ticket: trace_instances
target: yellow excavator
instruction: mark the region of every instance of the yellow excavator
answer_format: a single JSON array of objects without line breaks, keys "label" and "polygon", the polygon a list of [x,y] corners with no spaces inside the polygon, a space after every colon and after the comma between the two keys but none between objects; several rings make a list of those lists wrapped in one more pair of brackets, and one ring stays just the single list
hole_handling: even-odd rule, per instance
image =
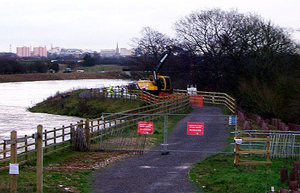
[{"label": "yellow excavator", "polygon": [[173,91],[172,85],[170,77],[166,76],[159,75],[159,71],[169,55],[171,54],[174,49],[178,50],[179,48],[171,46],[168,46],[167,49],[166,53],[165,51],[164,53],[160,59],[158,64],[154,67],[153,71],[153,75],[150,75],[148,80],[139,80],[137,83],[138,88],[145,91],[149,92],[155,95],[164,96],[162,95],[167,95]]}]

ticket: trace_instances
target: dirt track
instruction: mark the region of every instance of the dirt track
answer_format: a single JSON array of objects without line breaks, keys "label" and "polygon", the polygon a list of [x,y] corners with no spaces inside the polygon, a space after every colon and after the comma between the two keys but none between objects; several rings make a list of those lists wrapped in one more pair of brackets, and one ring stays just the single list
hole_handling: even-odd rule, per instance
[{"label": "dirt track", "polygon": [[[168,155],[163,155],[159,152],[150,152],[143,155],[135,156],[126,160],[114,164],[110,167],[95,173],[93,176],[93,188],[92,192],[98,193],[103,192],[170,192],[200,192],[202,191],[190,183],[187,175],[190,168],[193,164],[204,159],[209,155],[206,153],[172,152]],[[204,107],[202,108],[198,108],[180,121],[169,136],[168,141],[170,150],[209,151],[219,151],[226,145],[225,140],[230,133],[226,127],[227,123],[225,117],[201,117],[201,115],[222,115],[221,110],[215,107]],[[186,126],[187,122],[204,122],[205,125],[204,136],[190,136],[186,135]]]}]

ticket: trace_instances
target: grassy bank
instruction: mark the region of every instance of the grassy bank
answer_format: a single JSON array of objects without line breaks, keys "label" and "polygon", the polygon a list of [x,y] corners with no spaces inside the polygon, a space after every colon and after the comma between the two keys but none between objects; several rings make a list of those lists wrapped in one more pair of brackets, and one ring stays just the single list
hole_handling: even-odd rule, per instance
[{"label": "grassy bank", "polygon": [[[75,152],[70,149],[59,153],[44,157],[43,187],[43,192],[89,192],[91,188],[90,185],[91,175],[94,170],[103,168],[115,161],[123,159],[131,155],[121,152]],[[36,192],[36,179],[35,162],[32,162],[20,168],[20,173],[18,176],[18,184],[17,188],[18,192]],[[7,171],[2,171],[0,174],[0,192],[9,192],[9,176]]]},{"label": "grassy bank", "polygon": [[[234,167],[234,154],[225,154],[218,154],[207,157],[206,159],[194,165],[189,172],[189,176],[192,183],[197,184],[200,189],[203,189],[204,192],[224,192],[233,193],[266,192],[271,190],[271,186],[274,186],[277,192],[281,187],[287,187],[287,184],[280,184],[280,167],[289,167],[289,169],[292,167],[293,159],[288,159],[284,158],[278,159],[271,159],[272,163],[269,168],[265,165],[253,166],[239,166],[238,169]],[[250,160],[264,161],[267,159],[264,157],[250,155],[248,156],[243,156],[245,159]],[[224,150],[224,152],[233,152],[232,148],[229,144]],[[232,133],[227,141],[228,144],[233,142],[234,135]]]},{"label": "grassy bank", "polygon": [[[105,151],[97,152],[77,152],[67,149],[66,151],[57,153],[50,156],[45,156],[44,159],[43,187],[45,192],[90,192],[92,181],[92,175],[94,171],[102,169],[109,166],[114,162],[122,160],[134,155],[134,153],[124,152],[109,152]],[[35,162],[30,163],[20,167],[20,175],[18,175],[18,192],[35,192],[36,188],[35,179],[36,181]],[[164,118],[153,121],[155,126],[161,128],[150,137],[154,139],[156,145],[163,141],[163,132]],[[0,192],[9,192],[9,176],[7,171],[0,172]],[[168,119],[168,130],[170,133],[173,127],[185,116],[170,116]],[[192,110],[191,108],[179,113],[188,113]]]},{"label": "grassy bank", "polygon": [[[205,160],[194,165],[189,174],[192,182],[196,184],[206,192],[226,192],[230,193],[234,192],[238,193],[261,192],[266,192],[271,190],[271,186],[274,186],[277,191],[282,187],[287,187],[287,184],[280,184],[280,168],[289,166],[291,167],[294,160],[290,159],[273,159],[272,162],[273,162],[268,169],[266,165],[251,167],[240,166],[239,169],[235,169],[233,163],[234,155],[217,154],[217,155],[210,156]],[[259,160],[263,161],[266,158],[256,157],[251,157],[251,160]]]},{"label": "grassy bank", "polygon": [[94,65],[96,66],[88,67],[83,67],[79,68],[82,69],[86,72],[93,73],[97,73],[105,71],[116,72],[121,72],[123,70],[123,66],[115,65]]},{"label": "grassy bank", "polygon": [[22,74],[0,75],[0,83],[9,82],[14,82],[33,81],[54,80],[67,80],[88,79],[120,79],[129,78],[121,72],[113,72],[93,73],[88,73],[84,72],[86,73],[43,73],[23,74]]},{"label": "grassy bank", "polygon": [[119,99],[114,99],[102,97],[81,98],[80,94],[86,90],[77,90],[69,93],[64,93],[62,94],[58,93],[54,96],[50,97],[46,100],[29,109],[32,112],[36,112],[54,114],[62,115],[75,116],[86,118],[96,118],[101,116],[103,112],[108,112],[112,113],[119,112],[140,107],[146,104],[137,100]]}]

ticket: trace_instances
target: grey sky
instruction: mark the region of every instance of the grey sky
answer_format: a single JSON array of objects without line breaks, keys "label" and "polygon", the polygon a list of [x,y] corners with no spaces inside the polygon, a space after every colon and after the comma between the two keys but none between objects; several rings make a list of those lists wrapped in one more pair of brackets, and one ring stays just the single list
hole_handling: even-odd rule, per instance
[{"label": "grey sky", "polygon": [[[129,47],[130,41],[133,37],[138,37],[142,27],[150,26],[152,28],[170,36],[174,35],[173,25],[177,20],[194,11],[213,8],[220,8],[224,10],[236,9],[240,12],[245,13],[249,12],[261,15],[263,18],[271,20],[275,24],[287,28],[300,30],[300,0],[150,0],[62,0],[0,0],[0,51],[8,51],[11,43],[13,52],[17,46],[45,46],[49,49],[51,45],[67,48],[71,48],[92,49],[97,51],[107,48],[115,48],[118,41],[120,47]],[[294,32],[292,37],[300,41],[300,32]]]}]

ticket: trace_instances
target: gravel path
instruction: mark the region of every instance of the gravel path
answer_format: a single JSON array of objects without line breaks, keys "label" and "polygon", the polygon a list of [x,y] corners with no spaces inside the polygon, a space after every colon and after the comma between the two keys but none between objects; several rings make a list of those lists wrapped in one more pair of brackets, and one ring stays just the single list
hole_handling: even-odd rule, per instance
[{"label": "gravel path", "polygon": [[[132,157],[114,164],[110,167],[95,173],[93,176],[93,188],[92,192],[98,193],[103,192],[115,193],[120,192],[156,192],[170,193],[179,192],[202,192],[196,186],[189,183],[188,172],[191,166],[195,163],[206,158],[209,154],[205,153],[193,153],[171,152],[167,155],[162,155],[158,152],[149,152],[142,155]],[[197,108],[178,123],[168,138],[169,148],[170,150],[215,151],[219,151],[226,145],[225,140],[228,136],[230,131],[226,128],[227,122],[225,117],[212,117],[201,117],[201,115],[222,115],[221,109],[214,107],[203,107],[201,108]],[[186,136],[186,126],[187,122],[204,122],[205,126],[203,136]]]}]

